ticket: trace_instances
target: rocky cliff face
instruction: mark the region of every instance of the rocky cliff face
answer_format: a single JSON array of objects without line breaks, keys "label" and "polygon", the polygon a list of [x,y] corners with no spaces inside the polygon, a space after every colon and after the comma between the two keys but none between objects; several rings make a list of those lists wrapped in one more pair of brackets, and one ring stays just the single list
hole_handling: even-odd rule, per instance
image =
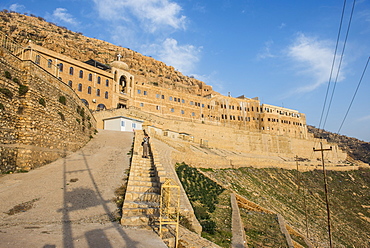
[{"label": "rocky cliff face", "polygon": [[37,17],[33,15],[29,16],[5,10],[0,12],[0,30],[19,43],[25,45],[30,41],[56,52],[63,54],[80,61],[86,61],[90,59],[94,59],[103,63],[108,64],[115,60],[120,53],[123,56],[121,60],[128,64],[131,72],[136,75],[136,81],[148,83],[168,88],[185,90],[191,92],[197,92],[193,90],[201,88],[206,84],[192,77],[185,76],[174,68],[152,58],[141,54],[130,49],[119,46],[97,39],[87,37],[78,32],[73,32],[68,29],[46,21],[41,17]]},{"label": "rocky cliff face", "polygon": [[337,143],[340,148],[344,151],[348,153],[349,156],[356,160],[359,160],[366,163],[370,164],[370,142],[366,142],[350,137],[333,133],[320,129],[316,128],[312,126],[308,126],[308,132],[313,133],[315,138],[322,138],[326,140],[331,143]]}]

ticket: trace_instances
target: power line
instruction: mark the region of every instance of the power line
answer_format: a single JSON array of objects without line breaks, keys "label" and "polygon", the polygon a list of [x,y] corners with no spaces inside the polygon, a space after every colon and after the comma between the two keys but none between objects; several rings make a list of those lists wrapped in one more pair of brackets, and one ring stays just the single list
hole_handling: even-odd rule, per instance
[{"label": "power line", "polygon": [[345,40],[343,46],[342,53],[341,53],[339,65],[337,70],[336,79],[335,79],[333,88],[331,96],[329,103],[327,112],[323,126],[323,130],[324,129],[330,111],[331,105],[336,87],[340,71],[343,59],[347,41],[349,33],[353,15],[354,10],[355,6],[356,0],[354,0],[353,3],[350,17],[347,29]]},{"label": "power line", "polygon": [[335,49],[335,50],[332,63],[329,79],[324,102],[322,110],[320,120],[318,129],[319,128],[320,130],[322,121],[325,111],[325,109],[329,91],[330,87],[331,81],[332,76],[335,63],[336,56],[339,42],[342,26],[344,15],[346,3],[346,0],[344,0],[341,17],[338,33]]},{"label": "power line", "polygon": [[342,122],[338,130],[337,134],[339,134],[340,131],[347,117],[353,103],[357,93],[360,86],[365,73],[367,69],[367,67],[369,63],[370,57],[368,57],[368,59],[362,74],[356,89],[349,106]]}]

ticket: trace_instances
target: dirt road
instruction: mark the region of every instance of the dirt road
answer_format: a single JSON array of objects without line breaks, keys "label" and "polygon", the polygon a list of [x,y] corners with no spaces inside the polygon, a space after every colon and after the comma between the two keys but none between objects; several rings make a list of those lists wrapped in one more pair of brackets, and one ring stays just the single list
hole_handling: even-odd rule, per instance
[{"label": "dirt road", "polygon": [[42,247],[46,248],[59,247],[122,247],[144,248],[151,247],[166,247],[162,241],[151,231],[130,229],[123,228],[116,222],[111,221],[117,208],[113,201],[115,189],[121,185],[124,172],[129,166],[129,158],[127,154],[131,148],[133,133],[98,130],[98,134],[82,149],[52,163],[27,173],[7,175],[0,178],[0,247]]}]

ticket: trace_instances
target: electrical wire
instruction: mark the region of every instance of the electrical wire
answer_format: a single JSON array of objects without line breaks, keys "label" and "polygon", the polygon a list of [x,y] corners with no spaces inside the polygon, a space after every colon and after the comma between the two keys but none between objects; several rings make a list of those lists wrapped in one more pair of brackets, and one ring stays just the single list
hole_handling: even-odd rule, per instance
[{"label": "electrical wire", "polygon": [[359,88],[363,79],[365,73],[367,69],[369,63],[370,57],[368,57],[368,59],[362,74],[356,89],[351,101],[348,108],[343,120],[338,130],[337,134],[339,134],[340,131],[346,119],[351,108],[358,91]]},{"label": "electrical wire", "polygon": [[325,112],[326,104],[330,87],[331,81],[332,76],[334,68],[336,57],[341,32],[345,9],[346,4],[346,0],[344,0],[341,17],[338,33],[335,49],[335,50],[332,63],[329,79],[324,102],[322,110],[318,128],[320,129],[321,127],[322,120]]},{"label": "electrical wire", "polygon": [[339,63],[335,80],[330,100],[328,106],[327,113],[326,111],[326,116],[324,121],[323,128],[325,127],[330,110],[332,102],[336,87],[340,71],[343,59],[347,41],[351,25],[353,15],[355,6],[356,0],[353,1],[353,3],[350,18],[349,20],[345,38],[343,46],[342,51],[340,58],[340,62]]}]

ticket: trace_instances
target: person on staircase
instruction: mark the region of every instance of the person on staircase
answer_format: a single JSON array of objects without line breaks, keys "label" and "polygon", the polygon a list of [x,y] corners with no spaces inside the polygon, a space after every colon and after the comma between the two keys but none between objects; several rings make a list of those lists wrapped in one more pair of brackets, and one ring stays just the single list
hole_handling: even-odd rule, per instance
[{"label": "person on staircase", "polygon": [[145,158],[148,158],[149,142],[150,136],[149,138],[148,134],[145,134],[143,140],[142,144],[143,148],[143,156],[141,157]]}]

